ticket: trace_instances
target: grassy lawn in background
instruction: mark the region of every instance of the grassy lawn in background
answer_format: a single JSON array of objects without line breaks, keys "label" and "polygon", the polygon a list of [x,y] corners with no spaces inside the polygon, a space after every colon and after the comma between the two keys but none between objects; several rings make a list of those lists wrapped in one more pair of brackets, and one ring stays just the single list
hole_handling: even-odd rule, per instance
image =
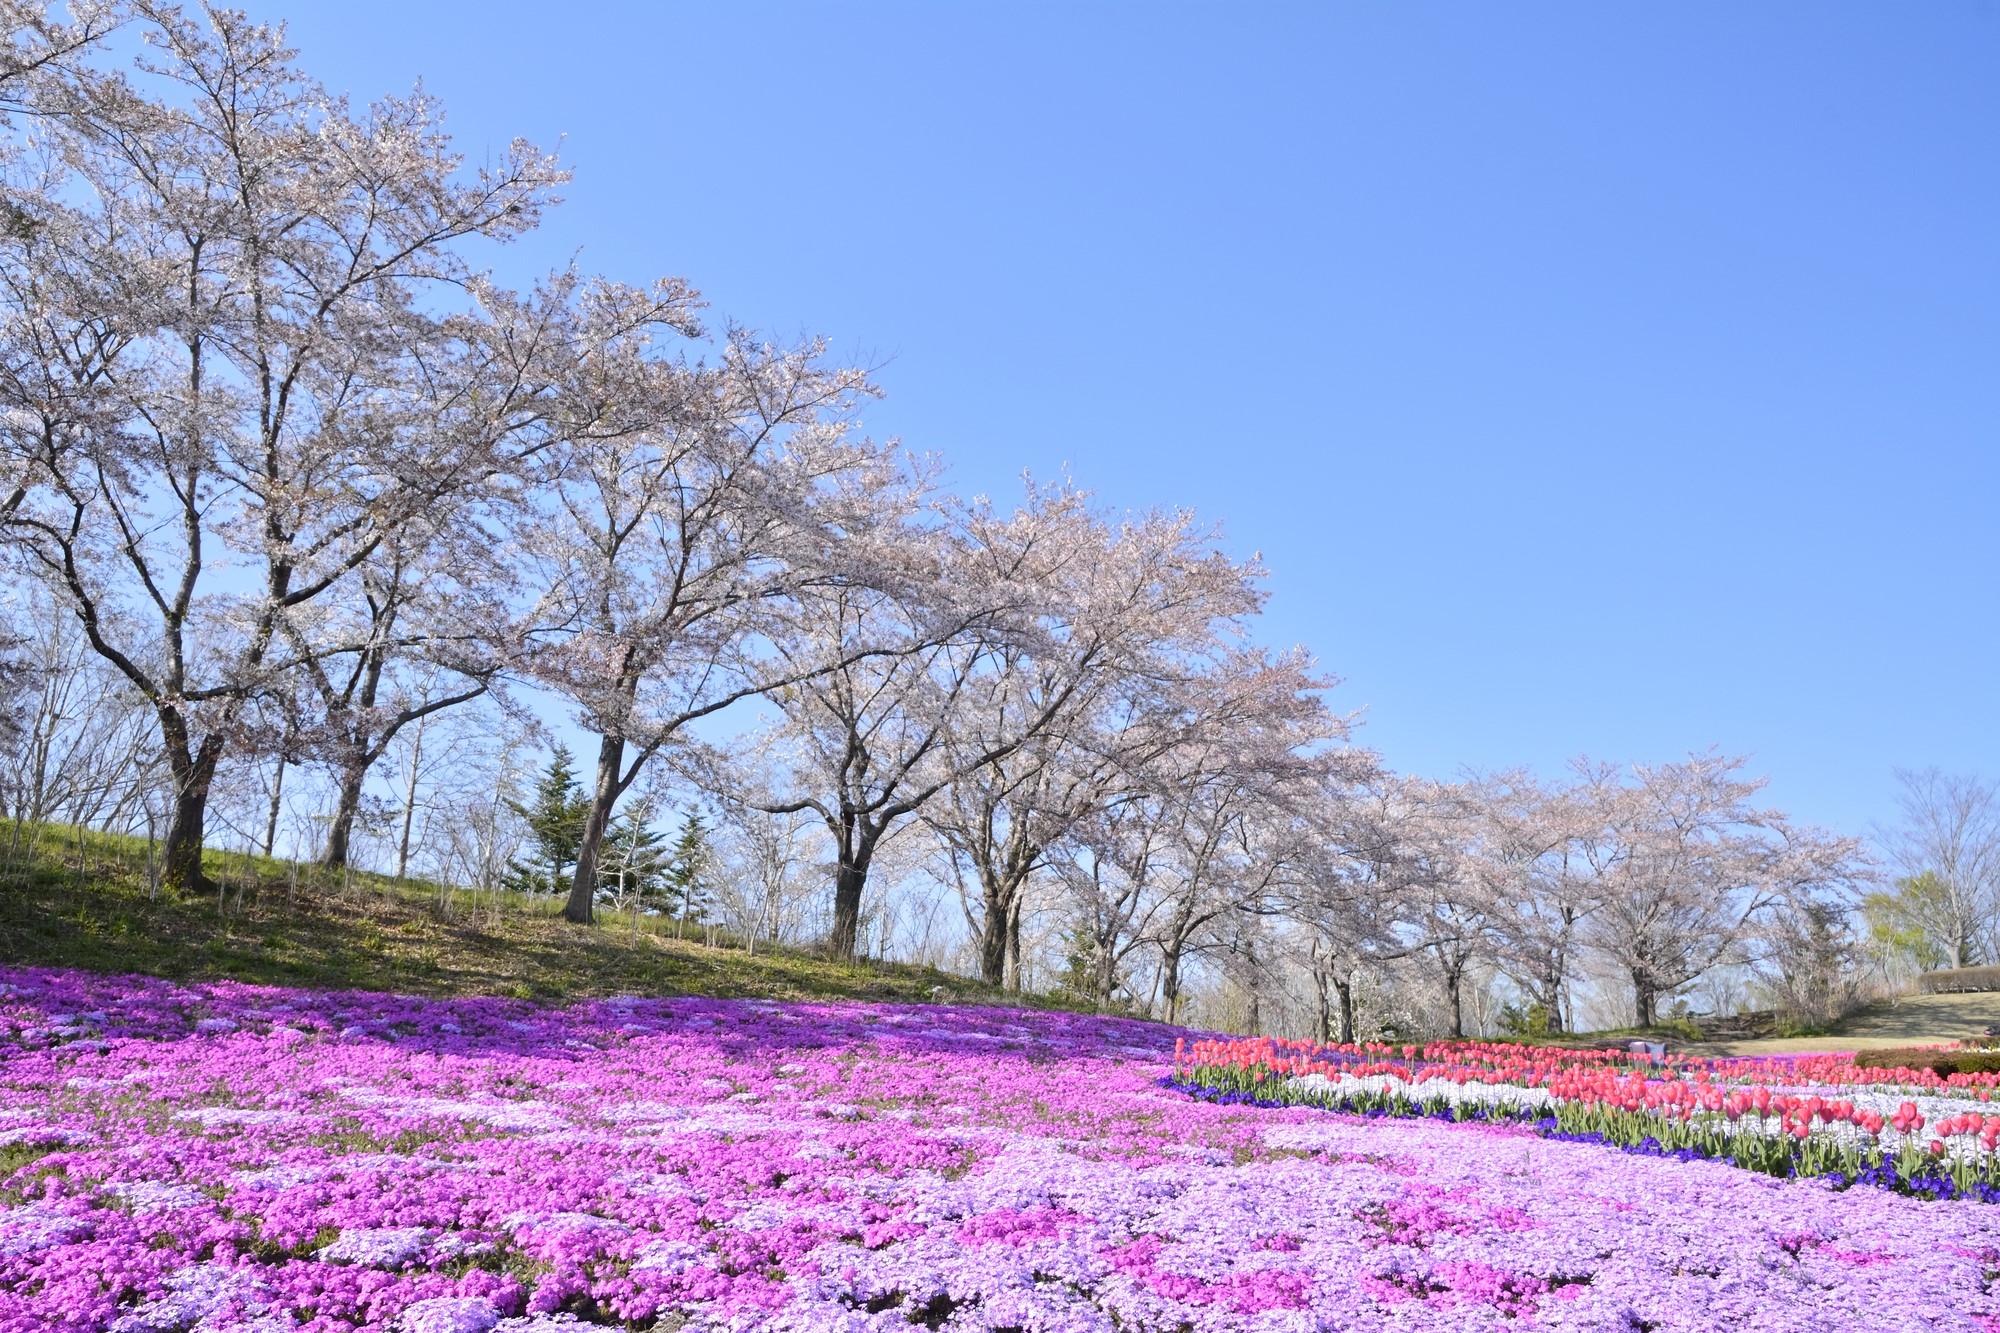
[{"label": "grassy lawn in background", "polygon": [[1962,994],[1916,994],[1874,1004],[1836,1025],[1829,1035],[1717,1043],[1717,1053],[1747,1055],[1853,1050],[1900,1046],[1936,1045],[1981,1035],[1988,1026],[2000,1025],[2000,991]]},{"label": "grassy lawn in background", "polygon": [[672,922],[611,916],[588,928],[563,921],[555,898],[483,894],[299,866],[278,860],[210,850],[204,866],[220,890],[177,901],[150,893],[145,842],[92,831],[0,824],[0,963],[148,974],[184,980],[225,978],[267,984],[441,996],[489,994],[547,1001],[620,994],[979,1003],[1065,1008],[1047,997],[1011,994],[934,969],[894,963],[837,963],[809,952],[710,936],[697,927],[676,939]]}]

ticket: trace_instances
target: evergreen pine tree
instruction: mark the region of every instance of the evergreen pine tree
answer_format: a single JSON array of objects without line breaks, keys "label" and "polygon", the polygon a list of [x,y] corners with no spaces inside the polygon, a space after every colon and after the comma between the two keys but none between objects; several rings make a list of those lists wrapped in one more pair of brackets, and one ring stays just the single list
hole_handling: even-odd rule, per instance
[{"label": "evergreen pine tree", "polygon": [[530,803],[507,801],[510,808],[527,822],[535,855],[526,863],[515,861],[509,865],[509,886],[521,892],[565,892],[564,871],[574,865],[590,803],[575,775],[573,757],[564,745],[557,744]]},{"label": "evergreen pine tree", "polygon": [[708,842],[705,822],[699,810],[689,810],[675,843],[666,876],[668,891],[673,903],[672,908],[683,924],[702,922],[708,906],[706,889],[712,855]]}]

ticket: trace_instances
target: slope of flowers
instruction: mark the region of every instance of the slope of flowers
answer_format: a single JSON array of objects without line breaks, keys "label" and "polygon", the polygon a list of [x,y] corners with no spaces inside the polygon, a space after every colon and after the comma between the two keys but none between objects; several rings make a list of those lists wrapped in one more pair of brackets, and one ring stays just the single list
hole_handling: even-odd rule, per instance
[{"label": "slope of flowers", "polygon": [[582,1325],[735,1330],[1468,1330],[1515,1329],[2000,1330],[2000,1209],[1925,1205],[1884,1191],[1836,1192],[1702,1162],[1631,1157],[1509,1126],[1332,1117],[1316,1110],[1216,1106],[1162,1090],[1174,1033],[1138,1023],[1012,1011],[708,1001],[604,1001],[555,1012],[496,1000],[448,1002],[8,971],[0,1004],[0,1330],[406,1330],[410,1333],[528,1333]]}]

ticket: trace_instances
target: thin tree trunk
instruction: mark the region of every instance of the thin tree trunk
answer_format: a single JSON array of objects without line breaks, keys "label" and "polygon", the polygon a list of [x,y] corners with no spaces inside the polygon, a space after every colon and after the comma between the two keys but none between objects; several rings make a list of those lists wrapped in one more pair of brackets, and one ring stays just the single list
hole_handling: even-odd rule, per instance
[{"label": "thin tree trunk", "polygon": [[267,819],[267,825],[262,847],[263,855],[268,858],[273,854],[276,832],[280,814],[282,787],[286,764],[286,757],[281,749],[278,755]]},{"label": "thin tree trunk", "polygon": [[1332,982],[1338,997],[1340,1017],[1340,1041],[1344,1044],[1352,1044],[1356,1039],[1352,977],[1335,976]]},{"label": "thin tree trunk", "polygon": [[622,736],[605,735],[600,738],[600,752],[597,763],[592,802],[580,842],[570,893],[562,914],[566,920],[579,924],[590,924],[594,919],[593,909],[603,842],[620,790],[620,779],[625,741]]},{"label": "thin tree trunk", "polygon": [[405,793],[405,805],[398,851],[397,880],[401,883],[406,877],[415,802],[420,771],[423,738],[427,719],[420,719],[413,740],[413,747]]}]

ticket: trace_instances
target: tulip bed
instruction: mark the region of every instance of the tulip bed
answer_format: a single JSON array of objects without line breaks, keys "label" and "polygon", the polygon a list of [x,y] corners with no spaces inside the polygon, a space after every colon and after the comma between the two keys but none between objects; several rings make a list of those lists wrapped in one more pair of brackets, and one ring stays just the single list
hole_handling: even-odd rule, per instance
[{"label": "tulip bed", "polygon": [[1544,1137],[1533,1125],[1331,1115],[1312,1106],[1221,1105],[1172,1091],[1173,1031],[1119,1020],[993,1009],[623,999],[550,1010],[499,1000],[442,1001],[0,969],[0,1329],[186,1333],[294,1329],[437,1333],[583,1333],[584,1329],[1169,1331],[1394,1330],[2000,1330],[2000,1210],[1768,1178],[1717,1162],[1636,1156]]},{"label": "tulip bed", "polygon": [[1842,1056],[1719,1060],[1637,1057],[1615,1052],[1474,1042],[1438,1042],[1422,1046],[1322,1045],[1266,1039],[1184,1039],[1176,1045],[1175,1068],[1162,1085],[1214,1101],[1272,1106],[1309,1105],[1363,1115],[1525,1123],[1552,1137],[1608,1144],[1646,1153],[1710,1159],[1780,1177],[1811,1176],[1835,1188],[1870,1185],[1920,1197],[2000,1202],[2000,1109],[1991,1105],[1999,1076],[1990,1073],[1939,1075],[1932,1070],[1865,1068]]}]

